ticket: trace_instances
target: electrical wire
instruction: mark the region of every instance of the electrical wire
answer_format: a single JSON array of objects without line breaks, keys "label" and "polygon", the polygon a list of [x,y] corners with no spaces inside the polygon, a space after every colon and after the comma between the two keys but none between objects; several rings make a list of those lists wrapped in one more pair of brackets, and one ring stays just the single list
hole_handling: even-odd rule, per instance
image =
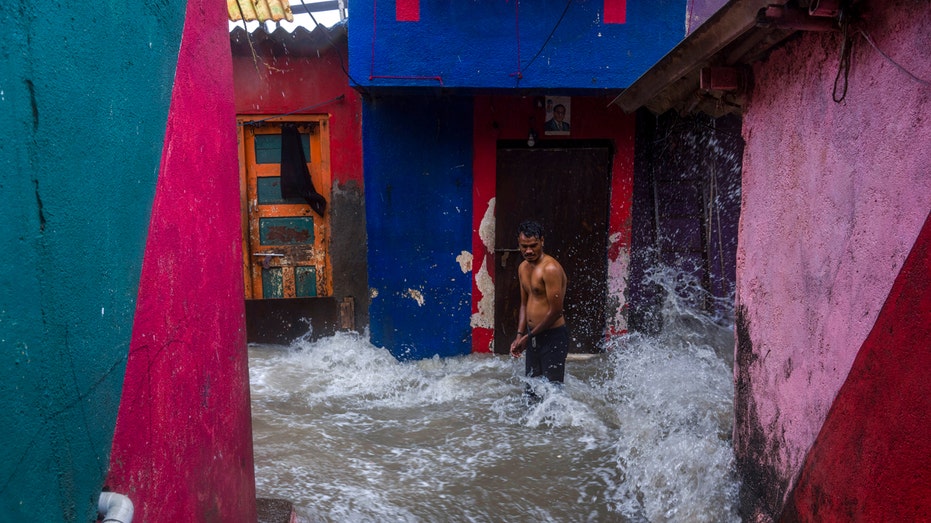
[{"label": "electrical wire", "polygon": [[[362,90],[364,94],[368,94],[362,86],[349,73],[345,65],[343,56],[339,48],[335,44],[330,36],[328,31],[325,31],[324,33],[331,47],[336,51],[340,64],[340,66],[344,74],[354,85]],[[299,0],[316,26],[320,25],[315,18],[309,8],[303,0]]]},{"label": "electrical wire", "polygon": [[510,76],[516,76],[518,86],[520,81],[523,77],[521,66],[520,38],[519,23],[519,0],[515,0],[515,30],[517,46],[517,71]]},{"label": "electrical wire", "polygon": [[529,62],[523,67],[523,71],[527,71],[530,67],[542,52],[549,42],[565,17],[573,1],[574,0],[568,0],[559,18],[551,31],[537,52]]},{"label": "electrical wire", "polygon": [[890,63],[914,80],[925,86],[931,86],[931,82],[920,78],[895,61],[880,49],[871,38],[868,33],[861,29],[860,28],[857,32],[884,58]]},{"label": "electrical wire", "polygon": [[[839,21],[842,32],[842,39],[839,64],[837,72],[834,81],[832,93],[832,97],[835,103],[841,103],[846,97],[849,81],[849,74],[853,42],[849,32],[849,20],[842,13]],[[843,75],[842,91],[838,95],[838,85]]]}]

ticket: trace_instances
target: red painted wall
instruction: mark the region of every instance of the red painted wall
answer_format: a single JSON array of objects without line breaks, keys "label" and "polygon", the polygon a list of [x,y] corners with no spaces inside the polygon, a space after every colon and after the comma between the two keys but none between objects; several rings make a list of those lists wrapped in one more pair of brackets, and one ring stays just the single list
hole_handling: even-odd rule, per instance
[{"label": "red painted wall", "polygon": [[224,3],[192,0],[188,4],[145,255],[122,396],[112,450],[108,488],[129,496],[135,506],[137,522],[244,522],[256,520],[255,493],[240,244],[239,185],[232,74],[227,19]]},{"label": "red painted wall", "polygon": [[[331,46],[309,56],[298,56],[260,57],[256,63],[251,56],[234,56],[234,77],[236,97],[236,110],[238,114],[281,114],[296,111],[300,114],[330,114],[331,169],[334,185],[354,181],[363,186],[361,122],[362,118],[361,99],[359,93],[350,87],[350,81],[343,72],[339,55]],[[336,42],[344,59],[348,56],[344,38],[338,38]]]},{"label": "red painted wall", "polygon": [[[538,103],[540,97],[494,96],[477,96],[474,103],[473,172],[473,283],[472,326],[473,352],[491,352],[494,329],[494,305],[489,292],[493,292],[494,255],[486,245],[489,241],[493,243],[493,224],[489,238],[487,218],[490,201],[495,197],[496,177],[496,153],[498,140],[526,140],[532,124],[537,135],[538,146],[543,146],[548,138],[543,133],[543,121]],[[631,234],[630,228],[634,157],[634,117],[623,113],[617,106],[611,104],[612,97],[589,96],[571,98],[572,130],[571,140],[604,139],[613,141],[615,148],[612,171],[611,204],[609,224],[608,280],[609,298],[619,300],[615,311],[608,311],[609,332],[616,333],[626,332],[626,307],[623,302],[623,292],[626,282]]]}]

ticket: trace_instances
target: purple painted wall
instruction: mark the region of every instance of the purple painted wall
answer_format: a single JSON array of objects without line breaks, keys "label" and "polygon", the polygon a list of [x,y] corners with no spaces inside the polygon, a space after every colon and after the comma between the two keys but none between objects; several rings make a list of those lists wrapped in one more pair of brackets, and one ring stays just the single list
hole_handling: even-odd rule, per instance
[{"label": "purple painted wall", "polygon": [[[894,2],[864,1],[865,20],[852,31],[853,50],[846,97],[840,104],[831,100],[842,41],[841,34],[803,34],[754,66],[754,88],[744,121],[745,152],[737,270],[738,327],[735,450],[744,486],[742,504],[751,520],[768,520],[778,516],[809,452],[829,412],[914,245],[931,208],[931,87],[931,63],[926,56],[931,44],[931,13],[923,3],[902,0]],[[893,458],[892,427],[858,441],[863,447]],[[927,407],[916,398],[902,398],[913,402],[916,415],[900,423],[918,423],[927,417]],[[879,53],[868,41],[866,35],[889,57],[925,82],[916,81]],[[868,420],[872,414],[866,404],[854,414]],[[895,328],[917,329],[905,322]]]},{"label": "purple painted wall", "polygon": [[726,0],[688,0],[686,19],[686,31],[689,35],[697,28],[706,21],[719,9],[728,2]]}]

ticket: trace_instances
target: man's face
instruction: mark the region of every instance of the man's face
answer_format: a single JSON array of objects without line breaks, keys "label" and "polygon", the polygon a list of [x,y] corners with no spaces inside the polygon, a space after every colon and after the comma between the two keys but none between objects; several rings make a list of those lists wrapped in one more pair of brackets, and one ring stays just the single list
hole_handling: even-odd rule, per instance
[{"label": "man's face", "polygon": [[553,112],[554,118],[556,120],[560,122],[562,122],[564,119],[566,111],[565,108],[560,106],[560,107],[555,108]]},{"label": "man's face", "polygon": [[524,259],[532,263],[539,260],[542,256],[543,252],[543,239],[535,237],[528,237],[521,233],[518,238],[519,248]]}]

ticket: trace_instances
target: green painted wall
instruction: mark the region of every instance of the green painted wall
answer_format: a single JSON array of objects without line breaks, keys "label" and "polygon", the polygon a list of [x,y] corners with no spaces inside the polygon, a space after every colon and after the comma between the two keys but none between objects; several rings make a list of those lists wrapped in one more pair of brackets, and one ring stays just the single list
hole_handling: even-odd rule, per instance
[{"label": "green painted wall", "polygon": [[39,4],[16,0],[0,9],[0,139],[0,376],[0,402],[6,414],[0,451],[0,513],[5,520],[54,521],[88,521],[94,518],[96,501],[104,480],[119,402],[146,233],[156,181],[185,9],[184,0],[135,3],[50,1]]}]

